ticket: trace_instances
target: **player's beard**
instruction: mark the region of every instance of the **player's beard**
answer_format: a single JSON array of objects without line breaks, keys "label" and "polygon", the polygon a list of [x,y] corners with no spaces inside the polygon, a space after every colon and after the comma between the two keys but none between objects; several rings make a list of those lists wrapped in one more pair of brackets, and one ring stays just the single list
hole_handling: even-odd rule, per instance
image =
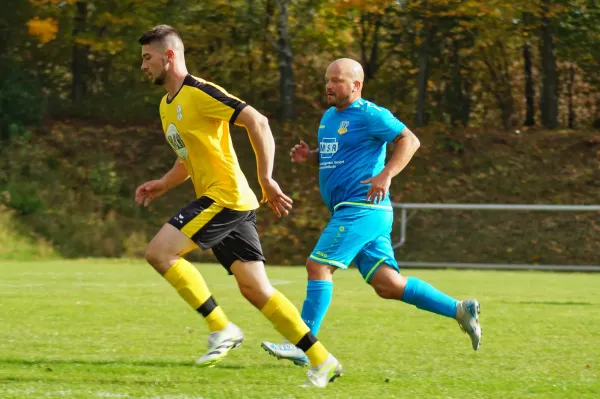
[{"label": "player's beard", "polygon": [[160,86],[164,85],[166,78],[166,70],[163,69],[163,70],[159,76],[154,79],[153,78],[153,83]]},{"label": "player's beard", "polygon": [[329,105],[334,106],[338,108],[348,105],[350,99],[350,95],[345,96],[337,94],[334,93],[332,96],[328,96],[328,101]]},{"label": "player's beard", "polygon": [[327,95],[327,100],[329,105],[331,106],[335,106],[337,102],[336,95],[334,94],[330,95]]}]

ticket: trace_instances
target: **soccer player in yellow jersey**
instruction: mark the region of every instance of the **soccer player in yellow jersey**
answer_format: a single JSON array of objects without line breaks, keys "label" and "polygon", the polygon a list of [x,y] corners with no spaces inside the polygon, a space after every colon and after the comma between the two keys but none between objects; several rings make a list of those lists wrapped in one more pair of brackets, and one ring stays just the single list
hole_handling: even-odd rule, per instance
[{"label": "soccer player in yellow jersey", "polygon": [[135,194],[137,203],[145,205],[190,177],[195,188],[196,199],[175,214],[161,229],[151,241],[146,252],[146,259],[176,290],[187,303],[204,317],[211,332],[208,339],[208,351],[195,362],[199,365],[212,367],[245,339],[240,328],[231,322],[211,294],[201,274],[182,256],[195,248],[212,249],[217,259],[229,273],[234,275],[242,295],[271,321],[277,331],[306,352],[312,366],[305,385],[323,387],[342,373],[341,365],[313,335],[292,303],[272,286],[265,272],[263,254],[256,227],[256,209],[260,206],[239,165],[231,141],[229,124],[234,123],[247,128],[256,156],[263,203],[267,202],[276,216],[287,215],[293,201],[284,194],[272,177],[274,154],[274,140],[266,117],[219,86],[189,74],[185,65],[184,46],[180,36],[174,28],[166,25],[159,25],[144,34],[138,41],[142,46],[142,70],[155,84],[164,86],[167,91],[160,104],[160,114],[166,139],[178,157],[175,164],[162,178],[146,182],[138,187]]}]

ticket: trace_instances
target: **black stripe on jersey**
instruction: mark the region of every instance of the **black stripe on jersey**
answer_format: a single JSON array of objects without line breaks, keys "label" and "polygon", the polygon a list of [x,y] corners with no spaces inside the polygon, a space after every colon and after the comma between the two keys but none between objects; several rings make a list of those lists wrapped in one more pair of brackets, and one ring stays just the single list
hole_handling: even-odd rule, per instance
[{"label": "black stripe on jersey", "polygon": [[233,124],[236,120],[241,111],[248,105],[236,99],[231,97],[214,86],[206,83],[203,83],[195,79],[192,75],[188,74],[185,79],[183,84],[186,85],[197,88],[216,100],[234,109],[234,112],[228,122]]},{"label": "black stripe on jersey", "polygon": [[169,95],[168,93],[165,95],[167,104],[171,104],[173,101],[177,96],[185,84],[185,79],[184,82],[180,88],[178,90],[174,96],[170,99],[169,100]]},{"label": "black stripe on jersey", "polygon": [[241,112],[247,105],[247,104],[239,102],[241,103],[236,107],[234,112],[231,117],[229,123],[234,124],[237,119],[238,116]]}]

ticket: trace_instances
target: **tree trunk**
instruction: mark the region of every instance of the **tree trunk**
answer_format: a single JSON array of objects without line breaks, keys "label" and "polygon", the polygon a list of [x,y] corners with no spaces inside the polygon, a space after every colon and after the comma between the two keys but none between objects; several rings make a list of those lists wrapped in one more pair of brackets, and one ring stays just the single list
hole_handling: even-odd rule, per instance
[{"label": "tree trunk", "polygon": [[429,65],[429,61],[433,37],[433,28],[425,21],[425,37],[419,48],[419,69],[417,79],[417,92],[418,90],[417,100],[416,127],[421,127],[427,125],[428,121],[426,117],[425,110],[427,99],[428,83]]},{"label": "tree trunk", "polygon": [[526,110],[526,118],[524,124],[526,126],[534,126],[535,124],[534,89],[532,69],[532,56],[530,47],[528,42],[523,47],[525,82]]},{"label": "tree trunk", "polygon": [[546,128],[553,129],[558,127],[558,85],[557,68],[553,42],[552,22],[548,15],[548,6],[549,0],[544,0],[543,5],[542,30],[542,44],[541,53],[542,75],[541,115],[542,123]]},{"label": "tree trunk", "polygon": [[[269,71],[272,47],[268,34],[270,25],[274,18],[275,8],[274,0],[267,0],[265,6],[264,27],[262,28],[265,33],[263,37],[262,49],[261,66],[258,68],[263,71]],[[265,90],[264,85],[259,85],[260,95],[259,94],[260,104],[264,109],[266,107],[266,103],[269,101],[270,97],[268,90]]]},{"label": "tree trunk", "polygon": [[78,35],[85,31],[85,29],[87,22],[87,2],[79,1],[75,3],[76,9],[76,13],[73,31],[73,40],[74,40],[72,52],[72,76],[71,99],[73,104],[79,103],[84,97],[87,91],[86,78],[88,71],[88,60],[89,46],[85,46],[77,43]]},{"label": "tree trunk", "polygon": [[600,93],[596,93],[596,101],[595,108],[593,125],[595,129],[600,129]]},{"label": "tree trunk", "polygon": [[450,121],[452,126],[467,126],[470,114],[470,104],[471,86],[467,79],[466,80],[462,73],[463,68],[459,54],[460,50],[460,42],[453,38],[450,50],[449,58],[450,80],[445,88],[445,94],[446,102],[445,107],[448,111],[450,115]]},{"label": "tree trunk", "polygon": [[254,88],[254,67],[255,69],[253,54],[253,27],[255,27],[254,20],[254,0],[247,0],[247,13],[248,19],[245,23],[244,30],[245,34],[246,46],[247,74],[248,86],[248,93],[246,94],[249,98],[249,101],[254,104],[256,97],[256,91]]},{"label": "tree trunk", "polygon": [[574,128],[575,120],[575,113],[573,103],[573,89],[574,85],[575,71],[573,63],[570,63],[569,71],[568,92],[568,128]]},{"label": "tree trunk", "polygon": [[462,109],[461,118],[462,126],[466,127],[468,124],[470,119],[470,115],[472,100],[471,102],[472,94],[472,88],[473,86],[469,79],[463,79],[464,88],[464,92],[462,104]]},{"label": "tree trunk", "polygon": [[278,9],[277,27],[278,33],[278,42],[277,40],[279,59],[280,82],[281,114],[282,121],[290,121],[295,119],[295,94],[293,68],[293,56],[289,34],[289,6],[290,0],[276,0],[276,4]]},{"label": "tree trunk", "polygon": [[483,53],[483,61],[487,67],[490,74],[490,79],[482,81],[484,86],[496,99],[501,115],[501,119],[504,129],[508,129],[513,126],[514,106],[514,100],[512,96],[512,87],[511,76],[509,68],[509,58],[504,43],[500,40],[496,40],[493,48]]},{"label": "tree trunk", "polygon": [[[378,13],[374,15],[372,13],[362,12],[360,19],[360,38],[361,58],[361,62],[364,69],[365,77],[365,82],[372,78],[373,78],[378,69],[379,55],[379,33],[381,28],[383,16]],[[369,38],[369,33],[372,29],[371,45],[369,50],[370,54],[367,56],[367,50]]]}]

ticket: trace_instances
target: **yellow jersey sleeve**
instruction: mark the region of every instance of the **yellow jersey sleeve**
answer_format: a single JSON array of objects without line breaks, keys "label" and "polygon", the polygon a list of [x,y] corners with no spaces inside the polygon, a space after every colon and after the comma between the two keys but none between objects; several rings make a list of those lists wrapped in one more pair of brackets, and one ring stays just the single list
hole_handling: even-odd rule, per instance
[{"label": "yellow jersey sleeve", "polygon": [[242,110],[248,105],[238,98],[229,94],[227,91],[219,86],[195,77],[190,85],[198,89],[194,93],[194,99],[198,108],[198,112],[204,117],[226,121],[233,124]]}]

